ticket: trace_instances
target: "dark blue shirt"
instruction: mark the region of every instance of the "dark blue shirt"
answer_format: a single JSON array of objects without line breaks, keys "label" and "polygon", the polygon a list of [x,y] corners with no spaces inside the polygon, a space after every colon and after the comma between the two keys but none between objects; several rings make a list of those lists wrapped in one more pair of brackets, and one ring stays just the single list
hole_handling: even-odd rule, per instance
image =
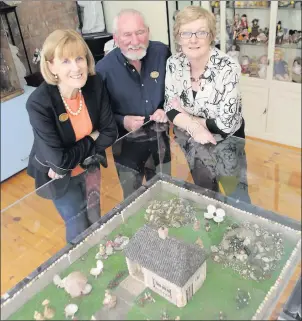
[{"label": "dark blue shirt", "polygon": [[126,115],[146,116],[146,120],[151,115],[159,108],[163,108],[165,89],[165,78],[166,62],[171,54],[169,47],[161,42],[151,41],[150,40],[146,55],[142,60],[142,65],[140,73],[132,66],[121,52],[119,48],[116,48],[110,52],[101,60],[96,64],[96,70],[106,84],[110,97],[112,108],[119,128],[120,134],[124,133],[123,120]]}]

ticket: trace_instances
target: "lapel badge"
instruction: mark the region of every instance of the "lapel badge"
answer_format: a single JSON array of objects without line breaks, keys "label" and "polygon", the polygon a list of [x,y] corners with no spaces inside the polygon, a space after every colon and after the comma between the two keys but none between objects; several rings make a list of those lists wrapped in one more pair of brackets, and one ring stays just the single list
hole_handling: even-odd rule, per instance
[{"label": "lapel badge", "polygon": [[155,79],[159,77],[159,72],[157,71],[152,71],[150,74],[151,78]]},{"label": "lapel badge", "polygon": [[59,120],[60,122],[64,122],[68,120],[69,117],[67,113],[63,113],[59,115]]}]

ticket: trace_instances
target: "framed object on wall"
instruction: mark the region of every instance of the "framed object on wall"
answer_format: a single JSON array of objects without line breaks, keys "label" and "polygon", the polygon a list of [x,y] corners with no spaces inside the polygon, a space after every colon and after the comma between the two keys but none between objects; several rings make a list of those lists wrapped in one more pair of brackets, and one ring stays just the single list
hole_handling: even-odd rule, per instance
[{"label": "framed object on wall", "polygon": [[4,28],[1,27],[1,40],[0,63],[0,72],[1,94],[1,102],[3,102],[17,96],[22,94],[24,91],[21,87],[16,68],[8,40]]}]

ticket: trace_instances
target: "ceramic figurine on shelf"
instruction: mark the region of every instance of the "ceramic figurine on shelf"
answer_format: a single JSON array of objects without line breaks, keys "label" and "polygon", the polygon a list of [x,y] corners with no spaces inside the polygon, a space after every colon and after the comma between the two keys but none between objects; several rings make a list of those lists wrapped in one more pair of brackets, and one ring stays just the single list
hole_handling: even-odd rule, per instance
[{"label": "ceramic figurine on shelf", "polygon": [[292,82],[299,83],[301,83],[301,57],[296,57],[293,63],[292,72]]},{"label": "ceramic figurine on shelf", "polygon": [[249,76],[249,68],[250,60],[248,56],[246,55],[242,57],[241,62],[241,71],[242,75],[247,76]]},{"label": "ceramic figurine on shelf", "polygon": [[282,50],[277,48],[276,50],[275,48],[274,59],[274,68],[273,75],[274,79],[280,80],[283,81],[289,81],[288,66],[288,65],[283,59],[283,52]]},{"label": "ceramic figurine on shelf", "polygon": [[276,39],[275,43],[281,45],[283,40],[284,34],[284,28],[283,30],[281,21],[278,21],[278,23],[276,29]]},{"label": "ceramic figurine on shelf", "polygon": [[302,45],[302,33],[300,30],[298,33],[297,41],[296,42],[298,50],[299,49],[301,49]]},{"label": "ceramic figurine on shelf", "polygon": [[263,43],[267,43],[268,39],[265,33],[262,29],[259,29],[259,35],[257,37],[257,41]]},{"label": "ceramic figurine on shelf", "polygon": [[288,45],[289,43],[289,30],[285,28],[284,29],[284,35],[283,39],[282,44],[284,44]]},{"label": "ceramic figurine on shelf", "polygon": [[289,6],[291,1],[278,1],[278,7],[288,7]]},{"label": "ceramic figurine on shelf", "polygon": [[259,65],[256,59],[252,59],[249,65],[249,76],[252,77],[259,78],[259,74],[258,73],[259,69]]},{"label": "ceramic figurine on shelf", "polygon": [[243,29],[248,29],[248,25],[247,16],[246,14],[243,14],[241,17],[240,27]]},{"label": "ceramic figurine on shelf", "polygon": [[239,46],[235,44],[234,43],[231,47],[230,51],[227,52],[227,54],[231,57],[239,64],[239,60],[240,50]]},{"label": "ceramic figurine on shelf", "polygon": [[240,18],[239,14],[235,14],[234,18],[233,27],[233,31],[234,31],[233,35],[233,39],[234,41],[237,37],[240,31]]},{"label": "ceramic figurine on shelf", "polygon": [[267,55],[264,55],[260,57],[259,62],[259,69],[258,74],[261,79],[265,79],[266,77],[267,67],[268,63],[268,59]]},{"label": "ceramic figurine on shelf", "polygon": [[253,19],[252,22],[252,29],[250,34],[249,35],[249,40],[253,43],[257,42],[258,41],[257,39],[259,35],[259,20],[257,19]]}]

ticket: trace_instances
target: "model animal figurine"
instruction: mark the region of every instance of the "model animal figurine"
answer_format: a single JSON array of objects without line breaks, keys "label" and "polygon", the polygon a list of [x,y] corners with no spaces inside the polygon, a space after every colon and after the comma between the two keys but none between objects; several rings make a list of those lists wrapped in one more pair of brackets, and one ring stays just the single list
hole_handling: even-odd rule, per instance
[{"label": "model animal figurine", "polygon": [[78,271],[74,271],[69,274],[66,278],[62,279],[57,275],[54,276],[53,280],[54,284],[58,287],[63,288],[73,299],[82,295],[86,295],[90,293],[92,289],[92,287],[88,282],[87,278],[86,277],[82,272]]},{"label": "model animal figurine", "polygon": [[101,260],[97,260],[96,264],[97,266],[96,268],[92,268],[90,271],[90,274],[94,276],[96,279],[100,273],[101,275],[102,270],[103,272],[103,266],[104,268],[103,262]]},{"label": "model animal figurine", "polygon": [[115,307],[117,302],[117,297],[111,294],[109,290],[105,290],[105,297],[103,301],[103,305],[107,307],[109,309],[111,309]]}]

